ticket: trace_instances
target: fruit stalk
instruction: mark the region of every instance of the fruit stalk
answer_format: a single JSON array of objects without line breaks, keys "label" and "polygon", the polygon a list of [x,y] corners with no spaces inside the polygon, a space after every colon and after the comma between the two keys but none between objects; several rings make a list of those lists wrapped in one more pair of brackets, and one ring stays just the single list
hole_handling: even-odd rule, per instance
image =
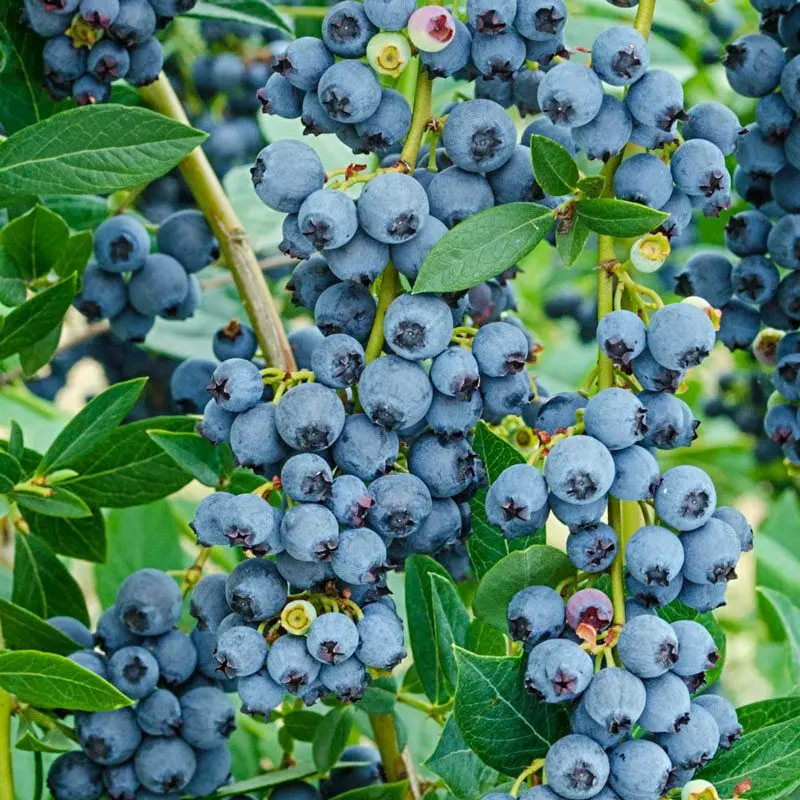
[{"label": "fruit stalk", "polygon": [[[292,372],[296,369],[294,358],[283,328],[278,310],[261,273],[256,256],[240,221],[202,149],[198,147],[178,165],[182,174],[218,240],[226,263],[232,274],[245,309],[262,351],[269,364]],[[187,125],[191,124],[168,78],[162,71],[158,80],[140,90],[142,98],[150,108]]]},{"label": "fruit stalk", "polygon": [[13,798],[14,794],[13,772],[11,758],[11,718],[12,702],[11,697],[4,689],[0,689],[0,796],[4,797]]},{"label": "fruit stalk", "polygon": [[370,721],[375,741],[379,751],[387,782],[392,783],[403,779],[407,777],[405,765],[399,750],[396,731],[391,714],[370,714]]}]

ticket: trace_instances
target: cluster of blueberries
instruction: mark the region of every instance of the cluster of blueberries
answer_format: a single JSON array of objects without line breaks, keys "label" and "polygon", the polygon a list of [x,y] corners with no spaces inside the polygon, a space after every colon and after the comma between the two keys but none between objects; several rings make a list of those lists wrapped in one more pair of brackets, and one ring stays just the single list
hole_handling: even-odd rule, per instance
[{"label": "cluster of blueberries", "polygon": [[54,800],[96,800],[107,793],[109,800],[152,800],[166,797],[175,800],[183,794],[202,796],[210,794],[230,779],[231,756],[226,742],[236,727],[234,706],[225,693],[235,691],[235,682],[226,680],[214,655],[215,636],[199,624],[190,636],[177,629],[182,603],[178,583],[166,573],[153,569],[144,569],[130,575],[120,586],[113,605],[100,616],[94,635],[77,620],[61,616],[47,620],[77,643],[70,660],[104,678],[132,700],[136,705],[108,712],[74,712],[76,737],[81,749],[63,754],[52,763],[47,783]]},{"label": "cluster of blueberries", "polygon": [[[527,653],[524,686],[543,702],[569,705],[572,732],[551,745],[543,765],[548,782],[522,792],[521,800],[656,800],[673,788],[689,785],[696,770],[713,758],[719,748],[729,748],[742,732],[735,710],[726,699],[714,693],[694,694],[721,656],[711,636],[701,624],[687,619],[670,624],[631,600],[626,601],[627,622],[618,634],[616,649],[621,666],[610,666],[595,672],[593,659],[582,645],[610,632],[614,611],[609,597],[595,588],[579,589],[565,603],[560,594],[547,586],[525,587],[511,599],[507,615],[511,637],[522,643]],[[483,800],[509,800],[511,795],[492,791]],[[645,738],[631,736],[634,725],[646,732]]]},{"label": "cluster of blueberries", "polygon": [[43,51],[45,87],[54,99],[72,97],[80,105],[108,102],[111,94],[111,82],[123,78],[135,86],[143,86],[156,81],[163,65],[164,55],[162,45],[155,37],[156,30],[178,15],[191,10],[197,0],[24,0],[24,13],[30,27],[38,34],[47,39]]},{"label": "cluster of blueberries", "polygon": [[94,258],[83,273],[81,288],[74,301],[75,307],[91,322],[108,319],[112,333],[122,341],[142,343],[154,324],[156,317],[180,321],[193,316],[200,302],[201,286],[195,274],[219,257],[218,244],[202,213],[195,210],[184,210],[172,214],[161,222],[156,239],[158,252],[151,253],[151,238],[145,226],[133,216],[122,215],[109,218],[96,228],[94,240]]}]

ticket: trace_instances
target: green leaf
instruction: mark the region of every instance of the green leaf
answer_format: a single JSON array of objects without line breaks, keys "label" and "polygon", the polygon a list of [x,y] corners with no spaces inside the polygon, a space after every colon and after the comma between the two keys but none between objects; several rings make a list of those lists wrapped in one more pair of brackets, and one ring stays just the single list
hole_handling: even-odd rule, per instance
[{"label": "green leaf", "polygon": [[288,32],[292,32],[292,26],[267,0],[200,0],[187,15],[205,19],[233,21],[261,27],[267,26],[280,28]]},{"label": "green leaf", "polygon": [[17,459],[5,451],[0,451],[0,494],[9,492],[20,480],[22,476],[22,467]]},{"label": "green leaf", "polygon": [[78,231],[92,231],[109,216],[107,199],[96,195],[42,195],[41,200],[45,205],[58,213],[67,223],[71,229]]},{"label": "green leaf", "polygon": [[109,559],[107,563],[98,565],[95,569],[95,581],[98,596],[103,608],[113,604],[118,587],[128,575],[142,568],[151,567],[164,570],[179,569],[186,565],[187,559],[180,546],[180,533],[181,523],[168,501],[162,500],[148,505],[113,511],[108,514],[107,523]]},{"label": "green leaf", "polygon": [[59,485],[50,487],[41,487],[50,493],[46,495],[17,489],[14,493],[14,497],[21,508],[30,510],[47,516],[80,519],[90,516],[91,512],[88,506],[84,500],[72,492]]},{"label": "green leaf", "polygon": [[425,766],[443,779],[451,793],[459,800],[479,800],[500,782],[499,772],[484,764],[466,744],[461,735],[453,715],[447,720],[435,749],[425,762]]},{"label": "green leaf", "polygon": [[579,180],[579,173],[577,165],[570,153],[562,146],[553,140],[543,136],[533,134],[530,143],[532,165],[536,181],[545,193],[555,196],[560,196],[572,194]]},{"label": "green leaf", "polygon": [[602,175],[595,175],[581,178],[576,185],[576,189],[583,193],[583,195],[589,198],[593,198],[600,197],[605,188],[606,180]]},{"label": "green leaf", "polygon": [[345,748],[354,722],[354,714],[351,706],[343,706],[331,710],[322,720],[318,727],[312,746],[312,753],[314,762],[319,772],[326,773],[335,765]]},{"label": "green leaf", "polygon": [[720,797],[730,797],[738,784],[749,779],[753,785],[746,795],[748,800],[774,800],[785,797],[800,786],[800,717],[783,723],[769,726],[744,735],[728,750],[719,750],[713,760],[695,776],[714,783]]},{"label": "green leaf", "polygon": [[769,536],[760,536],[756,564],[756,584],[781,592],[791,599],[793,604],[800,607],[800,582],[797,577],[800,573],[800,558],[794,555],[794,551],[778,540]]},{"label": "green leaf", "polygon": [[77,471],[79,476],[61,483],[92,505],[110,508],[126,507],[148,503],[176,492],[191,480],[191,475],[176,464],[148,435],[148,430],[158,430],[191,432],[195,426],[195,421],[185,417],[155,417],[115,428],[99,439],[92,448],[69,461],[69,466]]},{"label": "green leaf", "polygon": [[[446,702],[452,697],[456,683],[456,667],[452,652],[445,652],[442,646],[447,640],[445,603],[438,595],[439,585],[434,589],[433,576],[438,576],[448,583],[452,580],[444,568],[431,558],[423,555],[412,555],[406,562],[405,590],[409,637],[415,665],[426,694],[432,702],[438,704]],[[461,618],[461,613],[453,611],[451,597],[446,602],[451,612]],[[434,590],[440,605],[437,610]]]},{"label": "green leaf", "polygon": [[714,641],[720,656],[719,660],[713,669],[706,671],[706,681],[709,686],[721,678],[726,658],[727,643],[725,634],[715,615],[711,612],[699,613],[678,601],[674,601],[667,606],[656,610],[659,617],[670,623],[680,620],[687,620],[694,621],[705,627]]},{"label": "green leaf", "polygon": [[558,252],[563,264],[567,267],[571,267],[583,251],[590,233],[589,228],[581,217],[575,214],[572,218],[560,220],[556,227],[556,244]]},{"label": "green leaf", "polygon": [[[486,517],[485,507],[486,489],[480,489],[470,501],[473,533],[467,541],[467,547],[478,577],[482,577],[492,566],[511,552],[524,549],[535,543],[544,542],[544,529],[531,536],[507,540],[496,527],[490,525]],[[490,484],[494,482],[503,470],[512,465],[526,462],[524,458],[518,450],[494,434],[484,422],[480,420],[474,432],[473,448],[485,465]]]},{"label": "green leaf", "polygon": [[749,734],[766,727],[777,725],[800,718],[800,695],[796,695],[760,701],[737,708],[737,715],[745,733]]},{"label": "green leaf", "polygon": [[33,649],[65,655],[72,653],[79,649],[73,640],[31,612],[12,603],[0,599],[0,626],[2,630],[5,646],[13,650],[22,650]]},{"label": "green leaf", "polygon": [[336,795],[337,800],[403,800],[409,796],[409,792],[408,781],[398,781],[400,782],[376,784],[355,789]]},{"label": "green leaf", "polygon": [[11,221],[2,232],[2,243],[19,267],[24,277],[32,279],[47,275],[63,253],[64,246],[69,238],[69,231],[67,225],[56,213],[38,203],[33,209]]},{"label": "green leaf", "polygon": [[521,657],[498,657],[477,655],[456,648],[459,676],[455,698],[454,715],[464,742],[486,764],[504,774],[516,776],[535,759],[544,757],[551,744],[569,731],[568,713],[563,707],[537,702],[524,687]]},{"label": "green leaf", "polygon": [[101,563],[106,560],[105,520],[99,509],[90,507],[91,517],[73,519],[43,515],[28,509],[24,511],[23,516],[31,531],[47,543],[55,552],[65,556]]},{"label": "green leaf", "polygon": [[35,343],[61,322],[75,295],[76,278],[72,276],[38,293],[14,309],[6,316],[4,325],[0,331],[0,359],[6,358]]},{"label": "green leaf", "polygon": [[757,587],[760,609],[776,622],[782,633],[781,639],[786,642],[789,666],[790,671],[795,684],[800,684],[800,612],[787,596],[774,590],[763,587]]},{"label": "green leaf", "polygon": [[18,460],[23,457],[24,451],[24,438],[22,429],[18,423],[14,420],[11,420],[10,426],[9,447],[9,453]]},{"label": "green leaf", "polygon": [[0,303],[9,307],[18,306],[24,302],[27,294],[25,281],[18,266],[6,248],[0,245]]},{"label": "green leaf", "polygon": [[464,648],[476,654],[502,656],[507,653],[507,641],[504,634],[488,624],[479,619],[472,619],[469,624]]},{"label": "green leaf", "polygon": [[397,681],[391,676],[383,676],[374,680],[367,688],[362,699],[356,703],[356,707],[370,714],[388,714],[394,709],[397,699]]},{"label": "green leaf", "polygon": [[469,623],[469,616],[456,587],[451,578],[431,573],[429,579],[431,583],[432,615],[435,643],[438,650],[439,661],[443,668],[452,692],[457,682],[457,668],[453,652],[454,643],[464,647]]},{"label": "green leaf", "polygon": [[24,376],[29,377],[33,375],[40,369],[50,362],[58,346],[63,325],[59,324],[33,344],[20,350],[19,357]]},{"label": "green leaf", "polygon": [[28,752],[51,753],[55,754],[70,751],[75,744],[58,728],[46,729],[41,737],[37,734],[32,724],[23,722],[19,726],[17,737],[14,745],[16,749]]},{"label": "green leaf", "polygon": [[43,41],[22,18],[20,3],[8,2],[0,5],[0,72],[2,76],[0,83],[0,122],[8,134],[12,134],[53,114],[57,105],[48,96],[43,87],[44,77],[42,54]]},{"label": "green leaf", "polygon": [[105,435],[125,418],[135,405],[147,381],[146,377],[131,380],[113,385],[96,396],[66,425],[49,447],[37,469],[37,475],[45,475],[57,469],[69,466],[83,454],[95,446]]},{"label": "green leaf", "polygon": [[166,173],[207,138],[206,134],[144,108],[128,107],[108,103],[69,110],[13,134],[0,147],[0,204],[9,205],[24,197],[40,194],[69,194],[104,193],[145,184]]},{"label": "green leaf", "polygon": [[65,244],[59,259],[54,263],[52,269],[60,277],[66,277],[72,274],[82,275],[92,255],[93,249],[93,236],[91,231],[82,231],[71,236]]},{"label": "green leaf", "polygon": [[404,693],[415,694],[424,694],[424,689],[415,664],[412,663],[406,672],[403,678],[403,682],[401,688]]},{"label": "green leaf", "polygon": [[109,711],[131,705],[132,701],[104,679],[62,656],[34,651],[18,651],[0,654],[0,686],[16,696],[18,700],[44,709],[63,708],[84,711]]},{"label": "green leaf", "polygon": [[215,447],[206,439],[196,433],[170,432],[152,430],[147,432],[152,440],[180,466],[200,482],[207,486],[213,487],[217,485],[221,468],[219,455]]},{"label": "green leaf", "polygon": [[217,790],[211,797],[220,798],[252,792],[262,789],[310,777],[315,774],[316,770],[313,766],[296,766],[285,769],[272,771],[251,778],[226,785]]},{"label": "green leaf", "polygon": [[473,610],[477,616],[500,631],[507,632],[506,610],[511,599],[521,589],[535,585],[545,585],[554,587],[565,578],[575,573],[575,568],[564,552],[548,545],[535,545],[525,550],[511,553],[496,564],[485,574],[480,583],[473,602]]},{"label": "green leaf", "polygon": [[659,226],[670,215],[643,205],[627,201],[607,198],[577,200],[576,206],[578,215],[591,230],[599,234],[626,238],[643,235]]},{"label": "green leaf", "polygon": [[292,738],[298,741],[307,742],[313,742],[323,717],[321,714],[311,711],[302,709],[291,712],[283,717],[284,726],[287,730]]},{"label": "green leaf", "polygon": [[12,601],[16,604],[30,611],[44,619],[55,616],[72,616],[88,626],[90,621],[81,589],[73,577],[44,541],[33,535],[24,535],[17,533],[15,537],[14,577]]},{"label": "green leaf", "polygon": [[482,211],[457,225],[440,239],[429,252],[414,283],[413,292],[451,292],[470,288],[501,273],[512,266],[538,244],[552,224],[553,214],[551,210],[533,203],[510,203]]}]

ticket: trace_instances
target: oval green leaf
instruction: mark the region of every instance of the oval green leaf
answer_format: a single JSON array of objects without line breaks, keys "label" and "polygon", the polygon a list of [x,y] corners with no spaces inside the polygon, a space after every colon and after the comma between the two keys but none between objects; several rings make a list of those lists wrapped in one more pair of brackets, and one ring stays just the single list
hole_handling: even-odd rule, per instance
[{"label": "oval green leaf", "polygon": [[577,214],[589,229],[599,234],[625,238],[643,235],[653,230],[668,218],[669,214],[632,202],[607,198],[579,199],[576,204]]},{"label": "oval green leaf", "polygon": [[546,193],[557,197],[572,194],[579,180],[579,173],[577,165],[571,154],[564,147],[548,137],[534,134],[531,138],[530,146],[532,166],[537,183]]}]

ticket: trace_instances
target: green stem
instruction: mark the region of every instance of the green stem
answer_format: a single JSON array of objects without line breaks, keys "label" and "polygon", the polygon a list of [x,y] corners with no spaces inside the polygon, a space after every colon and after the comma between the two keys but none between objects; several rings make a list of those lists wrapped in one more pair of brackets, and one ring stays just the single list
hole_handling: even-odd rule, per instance
[{"label": "green stem", "polygon": [[[200,209],[205,215],[219,242],[225,262],[233,275],[239,294],[264,356],[270,364],[291,371],[296,370],[296,364],[276,306],[261,272],[256,256],[240,221],[202,149],[198,147],[180,163],[179,167]],[[140,89],[140,94],[147,105],[161,114],[189,126],[189,120],[168,78],[163,72],[157,81]]]},{"label": "green stem", "polygon": [[365,352],[367,364],[372,361],[380,355],[384,343],[383,324],[388,307],[395,297],[399,286],[398,273],[395,267],[389,262],[382,273],[376,313]]},{"label": "green stem", "polygon": [[391,783],[401,780],[408,775],[399,748],[393,719],[390,714],[370,714],[369,717],[374,739],[380,754],[387,782]]},{"label": "green stem", "polygon": [[15,798],[11,751],[12,746],[11,737],[11,722],[12,700],[10,694],[3,689],[0,689],[0,798]]},{"label": "green stem", "polygon": [[397,697],[398,701],[413,708],[429,715],[434,711],[434,706],[416,698],[411,695],[403,693],[399,693]]},{"label": "green stem", "polygon": [[323,18],[329,9],[328,6],[291,6],[279,5],[273,7],[276,11],[287,16],[298,18]]},{"label": "green stem", "polygon": [[35,751],[34,756],[35,780],[33,796],[33,800],[41,800],[43,793],[43,761],[41,752]]}]

